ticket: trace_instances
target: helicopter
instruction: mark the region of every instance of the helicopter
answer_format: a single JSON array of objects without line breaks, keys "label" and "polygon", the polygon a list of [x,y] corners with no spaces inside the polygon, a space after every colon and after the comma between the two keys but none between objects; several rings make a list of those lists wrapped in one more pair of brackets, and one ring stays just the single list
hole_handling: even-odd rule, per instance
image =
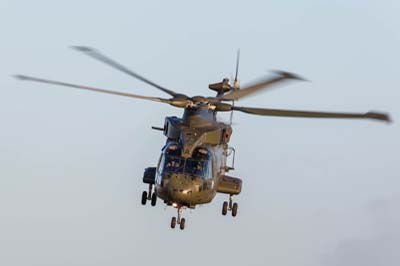
[{"label": "helicopter", "polygon": [[[16,75],[16,79],[55,85],[152,101],[166,104],[183,109],[183,117],[169,116],[165,117],[164,126],[151,128],[163,133],[166,139],[157,165],[145,168],[142,181],[148,188],[142,192],[141,204],[145,205],[149,200],[151,206],[155,206],[159,198],[165,204],[177,209],[177,215],[171,218],[170,227],[175,228],[177,224],[181,230],[185,229],[186,219],[182,217],[183,210],[212,202],[218,192],[228,195],[228,199],[223,202],[221,213],[226,216],[229,211],[234,218],[238,212],[238,203],[234,201],[234,196],[239,195],[242,189],[242,179],[228,175],[234,168],[235,149],[229,145],[232,133],[232,114],[236,111],[254,115],[300,118],[316,118],[369,119],[390,122],[390,116],[382,112],[351,113],[291,110],[248,107],[234,105],[238,100],[289,81],[304,81],[305,79],[296,74],[284,71],[274,71],[271,76],[265,77],[242,88],[239,84],[238,77],[240,51],[237,52],[235,77],[232,84],[228,78],[224,78],[221,82],[209,84],[209,89],[215,92],[216,96],[195,96],[191,97],[174,91],[159,85],[148,79],[134,72],[95,49],[83,46],[73,46],[72,48],[128,75],[150,85],[167,94],[171,97],[165,98],[140,95],[80,85],[23,75]],[[217,116],[218,112],[230,112],[230,123],[218,121]]]}]

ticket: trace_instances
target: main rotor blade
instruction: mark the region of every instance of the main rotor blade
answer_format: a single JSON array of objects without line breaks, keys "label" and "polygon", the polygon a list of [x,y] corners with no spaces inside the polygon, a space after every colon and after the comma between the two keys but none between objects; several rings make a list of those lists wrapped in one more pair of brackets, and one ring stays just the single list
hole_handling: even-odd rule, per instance
[{"label": "main rotor blade", "polygon": [[128,93],[114,91],[97,88],[80,85],[51,80],[44,79],[33,77],[22,75],[15,75],[16,78],[22,80],[27,81],[31,81],[48,84],[64,86],[65,87],[71,87],[73,88],[86,90],[98,92],[103,93],[111,94],[128,97],[141,99],[165,103],[169,103],[171,102],[167,99],[160,98],[154,97],[144,96]]},{"label": "main rotor blade", "polygon": [[237,100],[239,99],[255,93],[263,89],[265,89],[270,88],[283,82],[289,80],[304,80],[304,79],[297,75],[292,73],[281,71],[276,71],[277,76],[272,78],[268,78],[261,81],[245,87],[239,90],[233,91],[231,93],[224,95],[220,97],[219,96],[220,100],[227,101]]},{"label": "main rotor blade", "polygon": [[172,96],[176,96],[178,94],[177,93],[173,91],[163,87],[149,80],[130,70],[124,66],[113,60],[102,54],[98,51],[94,49],[89,47],[79,46],[72,46],[72,48],[79,51],[84,53],[89,56],[110,66],[119,70],[127,74],[148,84]]},{"label": "main rotor blade", "polygon": [[267,116],[293,117],[310,118],[334,118],[357,119],[372,119],[384,121],[391,122],[391,120],[388,114],[379,112],[355,113],[326,112],[312,111],[289,110],[273,109],[258,108],[244,107],[232,106],[232,110],[235,110],[247,113],[252,114]]}]

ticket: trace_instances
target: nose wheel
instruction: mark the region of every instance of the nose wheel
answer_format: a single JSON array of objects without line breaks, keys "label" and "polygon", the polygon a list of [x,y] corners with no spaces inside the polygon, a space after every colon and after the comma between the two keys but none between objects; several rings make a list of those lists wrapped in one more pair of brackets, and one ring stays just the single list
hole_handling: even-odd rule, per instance
[{"label": "nose wheel", "polygon": [[229,203],[226,201],[223,202],[222,209],[222,215],[226,215],[228,211],[231,211],[231,215],[234,217],[236,217],[238,209],[238,204],[235,202],[233,202],[233,195],[230,195],[229,199]]},{"label": "nose wheel", "polygon": [[175,225],[178,224],[180,229],[183,230],[185,229],[185,224],[186,222],[185,218],[181,218],[181,213],[183,212],[183,208],[182,207],[178,207],[177,210],[177,217],[175,217],[175,216],[171,218],[171,224],[170,224],[172,229],[173,229],[177,226]]},{"label": "nose wheel", "polygon": [[149,201],[151,202],[151,206],[155,206],[157,201],[157,196],[155,192],[153,192],[153,185],[151,184],[149,184],[149,188],[148,191],[143,191],[142,194],[141,203],[142,205],[146,205],[147,201]]}]

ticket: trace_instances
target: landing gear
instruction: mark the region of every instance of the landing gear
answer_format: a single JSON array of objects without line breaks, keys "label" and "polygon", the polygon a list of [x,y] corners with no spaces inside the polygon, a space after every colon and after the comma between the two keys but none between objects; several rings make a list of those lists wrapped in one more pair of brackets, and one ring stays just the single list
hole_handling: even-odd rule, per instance
[{"label": "landing gear", "polygon": [[151,197],[151,205],[154,206],[156,205],[157,200],[157,196],[155,192],[154,191]]},{"label": "landing gear", "polygon": [[177,220],[176,217],[172,217],[171,222],[171,228],[174,229],[176,225]]},{"label": "landing gear", "polygon": [[142,195],[141,202],[142,205],[146,205],[147,201],[150,200],[152,206],[155,206],[157,201],[157,196],[155,192],[153,192],[153,186],[154,185],[150,184],[149,185],[148,191],[143,191]]},{"label": "landing gear", "polygon": [[223,202],[222,209],[222,215],[226,215],[228,211],[231,211],[231,215],[234,217],[236,217],[238,209],[238,205],[235,201],[235,203],[233,203],[233,195],[230,195],[229,199],[229,203],[226,201]]},{"label": "landing gear", "polygon": [[146,205],[147,199],[147,192],[145,191],[143,191],[142,196],[141,203],[142,205]]},{"label": "landing gear", "polygon": [[180,222],[180,229],[183,230],[184,230],[185,226],[185,218],[182,218]]},{"label": "landing gear", "polygon": [[238,204],[236,203],[234,203],[231,211],[232,216],[235,217],[237,214]]},{"label": "landing gear", "polygon": [[185,225],[186,221],[185,218],[181,218],[181,214],[183,211],[183,207],[177,207],[177,217],[172,217],[171,222],[171,228],[174,229],[177,223],[178,225],[179,223],[179,227],[182,231],[183,230],[185,229]]},{"label": "landing gear", "polygon": [[223,203],[222,210],[222,215],[224,215],[224,217],[227,213],[228,209],[228,202],[224,201]]}]

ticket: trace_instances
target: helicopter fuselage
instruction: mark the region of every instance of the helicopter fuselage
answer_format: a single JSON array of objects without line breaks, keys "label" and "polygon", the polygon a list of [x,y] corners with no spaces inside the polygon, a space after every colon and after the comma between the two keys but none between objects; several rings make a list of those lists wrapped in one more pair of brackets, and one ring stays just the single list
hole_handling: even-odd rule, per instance
[{"label": "helicopter fuselage", "polygon": [[156,195],[164,201],[167,205],[171,205],[175,207],[186,207],[193,208],[197,205],[211,202],[218,192],[233,195],[239,194],[241,190],[241,179],[231,177],[224,175],[232,168],[227,166],[227,157],[231,154],[233,149],[228,146],[232,130],[230,125],[216,121],[216,115],[214,111],[204,108],[186,108],[184,113],[183,118],[171,117],[166,117],[163,131],[167,139],[165,146],[162,148],[162,152],[157,166],[154,170],[154,182]]}]

